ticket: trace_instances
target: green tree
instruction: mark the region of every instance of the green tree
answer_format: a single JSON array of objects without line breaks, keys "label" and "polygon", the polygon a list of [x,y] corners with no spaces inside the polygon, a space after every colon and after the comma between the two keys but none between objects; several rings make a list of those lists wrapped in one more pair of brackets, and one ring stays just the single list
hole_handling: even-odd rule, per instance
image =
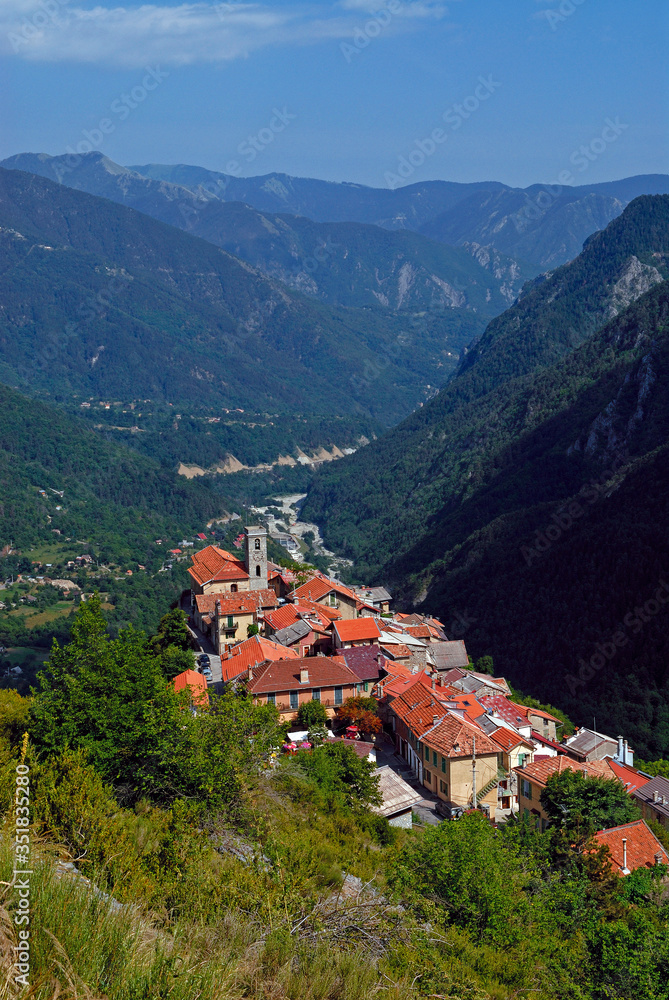
[{"label": "green tree", "polygon": [[366,759],[359,758],[353,747],[345,741],[327,741],[322,746],[315,748],[310,752],[300,751],[295,757],[300,765],[322,790],[326,797],[331,797],[352,805],[380,805],[383,801],[378,789],[378,777],[375,773],[377,766]]},{"label": "green tree", "polygon": [[422,838],[409,843],[400,856],[391,877],[393,885],[414,903],[429,919],[435,915],[434,905],[448,923],[455,923],[498,945],[515,944],[525,935],[530,906],[522,891],[529,878],[530,863],[524,865],[514,844],[505,843],[481,813],[474,812],[455,822],[446,822],[426,830]]},{"label": "green tree", "polygon": [[179,721],[179,700],[169,690],[161,674],[158,663],[144,635],[131,628],[124,630],[116,640],[109,637],[97,593],[79,607],[73,624],[71,641],[63,648],[55,641],[44,669],[38,676],[40,687],[31,704],[29,732],[39,751],[47,755],[58,754],[67,748],[84,750],[88,758],[105,780],[134,787],[140,782],[147,757],[151,750],[151,738],[158,731],[173,733]]},{"label": "green tree", "polygon": [[179,674],[185,671],[194,669],[194,656],[192,650],[185,650],[175,645],[170,645],[163,650],[158,657],[162,672],[168,680],[172,680]]},{"label": "green tree", "polygon": [[647,761],[637,758],[634,764],[638,769],[652,777],[658,776],[662,776],[669,779],[669,760],[663,759],[652,761]]},{"label": "green tree", "polygon": [[157,634],[153,640],[154,647],[158,650],[163,650],[170,646],[174,646],[185,651],[192,649],[191,635],[187,626],[185,613],[179,608],[174,608],[164,615],[160,621]]},{"label": "green tree", "polygon": [[327,712],[321,701],[312,700],[300,704],[298,709],[296,721],[299,726],[308,729],[325,725],[327,721]]},{"label": "green tree", "polygon": [[247,626],[247,637],[251,638],[251,637],[259,634],[259,627],[256,623],[252,623]]},{"label": "green tree", "polygon": [[570,834],[584,840],[596,831],[624,824],[640,818],[640,812],[619,781],[596,777],[586,777],[582,772],[567,770],[550,776],[541,794],[541,803],[554,827],[564,827]]},{"label": "green tree", "polygon": [[477,659],[475,663],[475,670],[480,673],[488,674],[494,676],[493,660],[492,656],[487,655]]}]

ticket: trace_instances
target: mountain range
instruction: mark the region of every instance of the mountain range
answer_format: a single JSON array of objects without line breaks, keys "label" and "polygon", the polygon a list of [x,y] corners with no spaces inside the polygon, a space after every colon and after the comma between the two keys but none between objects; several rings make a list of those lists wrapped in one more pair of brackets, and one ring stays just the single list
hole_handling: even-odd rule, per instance
[{"label": "mountain range", "polygon": [[[455,376],[436,398],[378,441],[316,476],[303,513],[323,526],[325,542],[353,558],[368,576],[392,582],[398,599],[441,616],[452,635],[463,635],[473,654],[491,653],[499,671],[589,723],[606,703],[610,726],[630,734],[641,754],[669,749],[667,629],[656,602],[651,616],[643,612],[669,570],[669,456],[667,410],[669,391],[669,197],[636,198],[618,219],[588,241],[580,257],[532,286],[515,306],[492,321]],[[602,670],[596,666],[618,631],[626,641]]]},{"label": "mountain range", "polygon": [[331,307],[295,293],[218,247],[131,209],[25,172],[1,169],[0,174],[0,242],[2,249],[0,284],[4,310],[0,347],[0,378],[18,388],[68,399],[74,392],[86,397],[145,398],[296,413],[372,416],[386,426],[397,421],[436,390],[453,367],[463,346],[481,332],[486,321],[468,309],[440,310],[414,323],[378,308],[347,309]]},{"label": "mountain range", "polygon": [[83,155],[70,167],[71,157],[22,154],[4,161],[0,166],[30,172],[79,190],[123,204],[204,239],[251,263],[265,274],[305,294],[341,306],[375,306],[393,310],[466,308],[491,316],[503,311],[516,297],[531,271],[500,253],[493,254],[446,245],[409,230],[393,231],[357,220],[316,222],[304,215],[269,212],[240,201],[223,200],[210,192],[221,189],[203,182],[192,189],[167,179],[151,178],[117,164],[97,152]]},{"label": "mountain range", "polygon": [[475,255],[482,245],[520,261],[535,274],[568,262],[580,252],[584,240],[617,216],[630,201],[643,194],[669,194],[669,176],[654,174],[589,185],[534,184],[522,190],[497,182],[458,183],[445,181],[418,182],[395,190],[370,188],[362,185],[334,183],[275,174],[251,178],[238,178],[197,167],[152,165],[130,167],[145,177],[179,184],[193,191],[227,201],[238,200],[264,212],[280,212],[303,216],[318,222],[364,222],[390,229],[409,229],[453,246],[463,246]]},{"label": "mountain range", "polygon": [[[612,725],[629,735],[642,753],[669,752],[666,626],[654,596],[669,572],[667,403],[669,396],[669,201],[666,176],[650,176],[566,190],[429,182],[393,191],[283,177],[229,178],[194,167],[121,167],[96,153],[70,159],[22,153],[0,168],[0,356],[4,530],[28,546],[52,532],[40,489],[66,489],[68,530],[143,547],[151,535],[198,523],[221,506],[205,482],[184,487],[173,471],[177,461],[224,461],[237,434],[250,463],[272,461],[281,451],[282,413],[294,448],[330,446],[339,427],[347,444],[380,437],[316,474],[302,514],[321,525],[327,545],[354,560],[360,576],[389,583],[399,604],[436,613],[475,655],[493,654],[497,668],[515,683],[564,706],[585,722],[605,702]],[[124,403],[113,403],[107,424],[87,409],[87,428],[73,411],[102,399],[152,403],[145,416]],[[626,640],[602,673],[596,664],[617,630]],[[7,386],[69,408],[69,415],[23,397]],[[208,429],[224,410],[236,415]],[[145,484],[133,501],[132,480]]]}]

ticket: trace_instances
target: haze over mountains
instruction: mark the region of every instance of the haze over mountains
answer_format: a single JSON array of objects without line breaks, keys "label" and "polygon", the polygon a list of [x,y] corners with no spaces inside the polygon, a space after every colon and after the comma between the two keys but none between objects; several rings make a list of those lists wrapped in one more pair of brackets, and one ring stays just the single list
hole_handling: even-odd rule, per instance
[{"label": "haze over mountains", "polygon": [[[377,310],[340,310],[297,295],[216,246],[132,210],[23,172],[2,170],[0,174],[0,221],[4,263],[1,278],[5,308],[2,377],[12,385],[42,392],[162,398],[178,402],[190,399],[223,405],[370,416],[386,424],[394,423],[427,397],[452,368],[463,345],[482,330],[485,322],[469,310],[442,310],[415,329]],[[413,337],[413,351],[403,351],[396,346]],[[371,374],[377,390],[370,395],[365,371]],[[386,358],[383,367],[376,368],[380,352]]]},{"label": "haze over mountains", "polygon": [[[389,583],[401,603],[441,615],[452,634],[463,634],[475,655],[490,654],[511,680],[574,710],[595,711],[604,689],[615,720],[646,750],[669,744],[669,721],[659,703],[669,694],[664,665],[669,654],[659,620],[649,623],[593,687],[579,677],[579,660],[614,630],[669,564],[666,530],[666,436],[669,220],[669,178],[658,174],[550,193],[540,185],[521,191],[498,183],[463,185],[435,181],[392,191],[288,177],[230,178],[192,166],[123,168],[97,153],[75,158],[23,154],[4,162],[0,175],[1,380],[25,393],[74,408],[84,399],[150,399],[163,408],[154,438],[145,433],[140,444],[152,465],[126,465],[154,483],[158,517],[169,517],[164,497],[175,487],[174,460],[218,463],[234,452],[235,425],[200,434],[208,415],[233,407],[253,413],[241,433],[250,454],[270,462],[282,452],[275,415],[285,414],[294,446],[315,448],[380,438],[316,474],[303,513],[322,527],[328,546],[355,560],[358,576]],[[82,474],[82,517],[113,488],[86,471],[89,460],[123,464],[124,444],[100,458],[78,430],[71,433]],[[535,545],[548,523],[595,481],[595,500],[543,551]],[[17,475],[33,445],[12,450],[9,431],[3,448],[7,473],[32,512],[29,480]],[[204,486],[184,499],[191,521],[220,505]],[[624,671],[635,673],[635,719],[615,693]],[[168,408],[173,402],[187,416],[172,423]],[[590,593],[595,601],[585,618],[578,609]],[[5,396],[3,407],[21,408],[20,396]],[[39,475],[53,478],[58,471],[42,462]],[[331,439],[338,420],[342,439]],[[170,466],[161,480],[160,459]]]}]

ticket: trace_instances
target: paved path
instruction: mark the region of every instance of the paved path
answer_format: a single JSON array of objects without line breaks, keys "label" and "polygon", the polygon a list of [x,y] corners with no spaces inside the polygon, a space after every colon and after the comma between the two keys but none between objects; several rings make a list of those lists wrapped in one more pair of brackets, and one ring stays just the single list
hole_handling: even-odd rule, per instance
[{"label": "paved path", "polygon": [[[197,644],[199,652],[203,652],[208,654],[210,659],[210,666],[212,674],[212,679],[208,681],[208,686],[213,688],[219,692],[222,688],[222,678],[221,657],[216,653],[215,648],[209,637],[199,630],[194,624],[188,623],[187,627]],[[180,606],[183,611],[189,616],[191,612],[190,603],[190,591],[186,596],[182,595]]]}]

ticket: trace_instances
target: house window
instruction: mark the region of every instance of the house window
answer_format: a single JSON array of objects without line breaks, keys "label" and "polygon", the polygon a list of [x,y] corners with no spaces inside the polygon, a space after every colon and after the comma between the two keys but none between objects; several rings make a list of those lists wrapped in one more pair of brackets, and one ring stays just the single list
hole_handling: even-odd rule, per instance
[{"label": "house window", "polygon": [[369,690],[369,682],[367,681],[366,680],[363,684],[363,688],[365,693],[367,693]]},{"label": "house window", "polygon": [[231,584],[230,592],[232,593],[236,593],[238,592],[238,588],[237,584]]},{"label": "house window", "polygon": [[430,752],[428,747],[424,745],[424,756],[425,760],[429,762],[429,758]]},{"label": "house window", "polygon": [[313,689],[312,692],[312,699],[317,702],[321,702],[321,690],[319,689]]},{"label": "house window", "polygon": [[441,779],[439,784],[441,793],[445,794],[446,796],[448,793],[448,787],[447,783],[442,780]]},{"label": "house window", "polygon": [[298,691],[291,691],[289,696],[290,698],[290,706],[291,710],[297,710],[298,706]]},{"label": "house window", "polygon": [[433,764],[436,768],[438,759],[436,751],[433,751]]},{"label": "house window", "polygon": [[528,780],[524,779],[522,781],[522,793],[524,797],[530,800],[532,799],[532,788],[531,784]]},{"label": "house window", "polygon": [[276,703],[276,694],[274,693],[268,693],[267,696],[267,704],[275,705]]},{"label": "house window", "polygon": [[519,766],[522,767],[524,766],[530,754],[526,753],[520,753],[519,756]]},{"label": "house window", "polygon": [[257,565],[256,568],[256,577],[260,577],[261,575],[261,569],[260,565]]},{"label": "house window", "polygon": [[332,592],[329,596],[329,604],[332,608],[336,606],[336,594]]},{"label": "house window", "polygon": [[432,783],[431,774],[426,768],[424,772],[424,777],[425,783],[429,785]]},{"label": "house window", "polygon": [[227,628],[234,628],[235,624],[233,616],[229,615],[228,617],[227,615]]},{"label": "house window", "polygon": [[343,704],[343,687],[339,686],[334,688],[334,705],[338,706]]},{"label": "house window", "polygon": [[446,773],[446,761],[444,757],[441,757],[441,768],[442,772]]},{"label": "house window", "polygon": [[260,551],[261,547],[261,543],[259,538],[255,540],[255,544],[254,546],[256,551]]},{"label": "house window", "polygon": [[236,635],[236,630],[229,630],[225,632],[225,638],[228,639],[234,639]]},{"label": "house window", "polygon": [[523,810],[523,817],[525,820],[529,820],[529,809],[525,807]]}]

